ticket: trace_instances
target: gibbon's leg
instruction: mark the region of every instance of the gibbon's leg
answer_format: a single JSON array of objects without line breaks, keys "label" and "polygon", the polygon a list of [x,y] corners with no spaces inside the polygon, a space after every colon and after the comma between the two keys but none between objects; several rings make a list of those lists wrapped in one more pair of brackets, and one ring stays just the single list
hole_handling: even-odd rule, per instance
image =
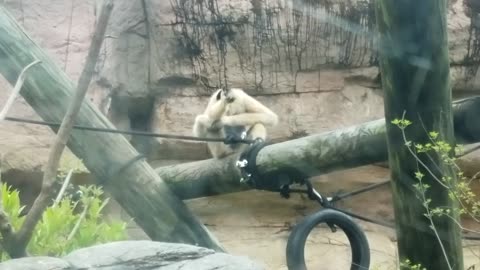
[{"label": "gibbon's leg", "polygon": [[227,143],[233,148],[235,148],[238,143],[234,143],[231,141],[236,140],[246,139],[247,135],[247,130],[245,126],[230,126],[224,125],[223,128],[224,137]]},{"label": "gibbon's leg", "polygon": [[264,142],[265,141],[267,136],[267,131],[264,125],[259,123],[257,123],[251,127],[248,136],[248,138],[253,140],[261,138]]},{"label": "gibbon's leg", "polygon": [[[227,156],[231,154],[236,152],[237,150],[235,146],[230,144],[226,144],[223,142],[207,142],[207,145],[211,154],[212,154],[213,158],[219,159]],[[222,139],[226,138],[225,130],[222,128],[215,132],[208,132],[208,133],[207,137],[212,138],[218,138]]]},{"label": "gibbon's leg", "polygon": [[[264,125],[259,123],[254,125],[248,130],[248,133],[246,139],[254,140],[257,139],[261,139],[265,142],[267,135],[267,131]],[[224,158],[226,156],[234,153],[238,153],[246,151],[249,145],[243,143],[239,143],[234,145],[228,145],[231,147],[226,147],[226,149],[224,153],[222,153]]]},{"label": "gibbon's leg", "polygon": [[[205,115],[198,115],[194,127],[194,132],[195,136],[202,137],[220,139],[224,139],[224,133],[222,129],[215,129],[207,128],[204,121],[209,121]],[[233,152],[233,148],[232,150],[229,146],[230,145],[226,145],[222,142],[207,142],[207,146],[210,152],[214,158],[221,158]]]},{"label": "gibbon's leg", "polygon": [[229,145],[226,145],[222,142],[211,142],[207,143],[209,150],[213,157],[213,158],[218,159],[223,158],[227,156],[236,152],[236,149],[232,149]]},{"label": "gibbon's leg", "polygon": [[[194,136],[201,137],[211,138],[215,138],[224,139],[224,133],[221,128],[212,128],[213,122],[207,115],[203,114],[196,117],[193,129]],[[222,142],[206,142],[210,152],[214,158],[221,158],[229,154],[232,150],[226,145]]]}]

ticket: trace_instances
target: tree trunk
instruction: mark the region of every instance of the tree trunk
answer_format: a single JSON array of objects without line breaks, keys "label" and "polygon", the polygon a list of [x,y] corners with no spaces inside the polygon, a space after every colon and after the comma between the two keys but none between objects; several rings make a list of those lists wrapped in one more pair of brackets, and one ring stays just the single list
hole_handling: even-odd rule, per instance
[{"label": "tree trunk", "polygon": [[[455,142],[453,130],[447,35],[446,8],[446,0],[381,0],[376,1],[377,23],[380,34],[380,65],[384,94],[386,127],[396,225],[400,262],[408,259],[415,264],[420,264],[428,270],[463,269],[463,259],[459,226],[451,219],[445,216],[432,218],[438,235],[430,228],[430,220],[424,216],[427,212],[423,205],[424,200],[412,185],[420,182],[415,177],[417,170],[425,175],[421,182],[430,186],[426,193],[426,198],[432,200],[427,208],[432,208],[440,206],[450,208],[457,207],[449,197],[449,190],[445,188],[421,166],[406,146],[401,129],[390,122],[395,119],[401,119],[403,115],[413,123],[405,129],[406,139],[414,144],[424,144],[431,141],[427,132],[434,131],[439,132],[439,138],[451,145]],[[419,159],[438,177],[456,177],[452,170],[446,166],[442,166],[441,157],[435,153],[429,153],[430,157],[424,154],[418,154]]]},{"label": "tree trunk", "polygon": [[[186,205],[173,194],[168,187],[149,165],[144,161],[137,161],[125,168],[121,173],[117,170],[137,156],[137,152],[122,135],[114,134],[100,134],[88,131],[74,130],[69,141],[68,146],[76,156],[82,159],[92,174],[104,184],[105,188],[135,220],[154,241],[181,242],[211,248],[219,251],[223,250],[219,244],[195,216],[190,213]],[[0,73],[13,85],[23,67],[37,59],[42,60],[41,64],[33,67],[25,81],[21,94],[39,115],[46,121],[59,123],[64,116],[74,92],[75,87],[65,74],[27,35],[14,19],[4,8],[0,7]],[[115,128],[89,101],[85,101],[80,110],[75,124],[96,127]]]},{"label": "tree trunk", "polygon": [[[355,126],[275,144],[267,146],[259,152],[257,162],[260,172],[263,173],[282,169],[285,165],[292,166],[311,176],[323,174],[338,170],[351,168],[386,161],[388,156],[387,150],[384,118]],[[183,199],[190,199],[248,190],[249,187],[239,182],[240,175],[238,169],[234,166],[239,156],[232,156],[222,160],[211,159],[161,167],[154,169],[165,180],[176,195]],[[465,143],[473,143],[480,142],[480,113],[480,97],[475,97],[453,102],[455,130],[456,140]]]}]

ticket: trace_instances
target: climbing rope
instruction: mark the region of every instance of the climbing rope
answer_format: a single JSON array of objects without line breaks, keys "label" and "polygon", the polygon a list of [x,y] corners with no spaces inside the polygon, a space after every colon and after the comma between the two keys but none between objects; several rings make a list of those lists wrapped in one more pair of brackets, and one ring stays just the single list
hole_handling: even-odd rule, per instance
[{"label": "climbing rope", "polygon": [[[252,140],[237,138],[207,138],[147,132],[90,127],[78,125],[73,125],[74,129],[100,132],[132,135],[164,138],[181,140],[211,142],[222,142],[226,144],[231,144],[238,143],[249,144],[249,147],[241,155],[236,165],[240,170],[242,176],[241,181],[251,186],[256,189],[278,192],[285,198],[289,198],[291,193],[303,193],[307,194],[309,198],[314,200],[318,197],[309,180],[307,175],[303,174],[297,169],[287,166],[274,172],[260,174],[256,165],[256,159],[259,151],[268,144],[260,139]],[[336,195],[320,202],[323,207],[332,209],[361,220],[390,228],[395,228],[394,224],[355,214],[345,210],[337,208],[333,205],[334,202],[366,192],[370,191],[385,185],[391,181],[387,180],[350,192]],[[42,121],[10,117],[4,117],[8,121],[25,123],[55,127],[60,127],[60,123]],[[140,155],[133,158],[109,174],[113,176],[144,157]],[[307,190],[295,189],[290,188],[290,185],[296,183],[307,185]],[[463,236],[464,239],[476,240],[480,240],[480,237],[472,236]]]},{"label": "climbing rope", "polygon": [[[395,230],[395,224],[384,221],[360,215],[335,207],[334,203],[341,200],[379,188],[388,184],[391,180],[385,180],[378,183],[375,183],[359,189],[341,194],[337,194],[332,197],[323,198],[314,188],[308,176],[295,169],[287,167],[273,172],[265,173],[261,174],[256,166],[256,159],[259,152],[262,148],[266,146],[265,142],[259,140],[251,144],[240,156],[236,164],[240,171],[242,176],[241,181],[251,186],[256,189],[279,192],[282,197],[289,198],[291,193],[302,193],[307,194],[308,198],[312,200],[316,200],[323,207],[338,211],[355,218],[374,224],[390,228]],[[289,186],[296,183],[306,185],[307,189],[293,189]],[[480,240],[480,236],[469,236],[464,234],[462,237],[469,240]]]},{"label": "climbing rope", "polygon": [[[103,128],[90,127],[77,125],[73,125],[73,129],[92,131],[99,132],[112,133],[132,135],[152,137],[156,137],[172,139],[181,140],[195,141],[212,142],[222,142],[226,144],[242,143],[247,144],[252,144],[253,140],[234,138],[211,138],[188,136],[156,133],[139,131],[126,130],[122,130]],[[60,123],[49,122],[18,118],[10,117],[6,117],[5,120],[16,122],[26,123],[54,127],[60,127]]]}]

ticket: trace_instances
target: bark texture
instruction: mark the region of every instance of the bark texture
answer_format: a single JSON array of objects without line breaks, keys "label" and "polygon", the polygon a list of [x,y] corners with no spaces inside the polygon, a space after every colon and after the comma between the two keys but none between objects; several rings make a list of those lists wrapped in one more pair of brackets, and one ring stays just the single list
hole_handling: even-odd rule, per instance
[{"label": "bark texture", "polygon": [[[351,168],[386,161],[388,157],[385,124],[384,118],[341,129],[266,146],[258,153],[257,163],[260,173],[266,173],[278,170],[288,166],[311,176],[323,174],[338,170]],[[238,159],[238,155],[219,160],[211,159],[155,168],[156,172],[165,180],[173,191],[182,199],[189,199],[247,190],[249,187],[240,183],[240,173],[235,164]],[[474,97],[453,102],[455,133],[457,141],[465,144],[480,142],[480,124],[477,120],[480,116],[480,97]]]},{"label": "bark texture", "polygon": [[[174,195],[163,181],[145,161],[141,160],[135,162],[121,171],[117,171],[139,154],[122,135],[110,134],[98,134],[93,132],[74,130],[67,145],[77,157],[81,158],[91,173],[104,184],[105,188],[135,220],[139,225],[153,240],[171,242],[179,242],[197,245],[221,251],[220,245],[197,218],[191,214],[185,204]],[[65,74],[23,30],[14,19],[4,8],[0,7],[0,73],[13,85],[23,67],[37,59],[42,61],[42,64],[32,69],[29,76],[25,81],[21,94],[33,108],[45,121],[60,123],[66,113],[68,104],[73,97],[75,87]],[[115,128],[89,101],[85,101],[80,108],[75,124],[97,127]]]},{"label": "bark texture", "polygon": [[[434,131],[438,132],[441,139],[450,144],[455,144],[452,113],[447,34],[446,12],[447,0],[426,0],[422,1],[408,0],[401,1],[391,0],[380,0],[376,2],[377,20],[380,36],[380,66],[384,91],[386,128],[389,156],[399,255],[401,263],[407,259],[428,269],[444,270],[463,269],[463,259],[459,226],[449,217],[432,218],[437,233],[430,229],[431,223],[425,216],[424,200],[416,191],[413,185],[420,182],[414,176],[418,170],[425,175],[421,182],[430,186],[426,193],[426,198],[431,199],[430,208],[441,206],[447,208],[456,207],[449,197],[449,190],[445,188],[415,159],[406,146],[401,129],[390,122],[395,119],[401,119],[403,115],[413,123],[405,129],[406,140],[416,143],[424,144],[431,141],[427,132]],[[419,160],[434,173],[437,178],[448,177],[455,179],[454,173],[446,166],[442,166],[441,156],[430,152],[429,155],[418,154]]]}]

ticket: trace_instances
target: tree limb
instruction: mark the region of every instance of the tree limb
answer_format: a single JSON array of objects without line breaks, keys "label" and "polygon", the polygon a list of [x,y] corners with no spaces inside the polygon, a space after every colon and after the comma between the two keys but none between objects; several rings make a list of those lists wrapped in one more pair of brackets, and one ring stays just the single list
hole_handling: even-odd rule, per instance
[{"label": "tree limb", "polygon": [[20,74],[18,78],[13,90],[8,99],[2,110],[0,112],[0,121],[4,120],[8,112],[12,106],[15,100],[19,93],[22,88],[25,78],[26,71],[31,67],[41,62],[42,61],[36,60],[35,61],[25,67]]},{"label": "tree limb", "polygon": [[[380,119],[345,128],[300,138],[267,146],[258,153],[257,162],[259,173],[268,173],[286,167],[292,167],[310,176],[325,174],[337,170],[346,169],[386,161],[388,153],[386,141],[385,120]],[[240,174],[235,164],[238,159],[238,156],[230,156],[220,160],[211,159],[161,167],[155,169],[158,174],[166,181],[174,193],[183,200],[247,190],[251,188],[239,182]],[[458,143],[473,143],[480,142],[480,124],[478,120],[480,116],[480,96],[453,101],[455,136]]]},{"label": "tree limb", "polygon": [[25,251],[33,233],[35,226],[41,218],[44,211],[48,206],[54,193],[54,186],[57,176],[58,165],[63,152],[66,145],[76,117],[82,104],[94,72],[94,69],[104,37],[110,15],[113,8],[112,0],[108,0],[104,3],[99,20],[96,26],[91,46],[89,50],[85,67],[81,74],[77,88],[62,122],[52,147],[44,173],[41,191],[28,213],[22,226],[16,236],[16,246],[17,252],[11,255],[13,258],[18,257],[22,257],[26,255]]},{"label": "tree limb", "polygon": [[[3,205],[3,200],[1,190],[0,191],[0,233],[2,237],[1,246],[6,253],[10,254],[15,248],[15,233],[9,219],[8,215],[5,213]],[[1,175],[2,163],[3,158],[4,157],[0,158],[0,189],[2,185]]]},{"label": "tree limb", "polygon": [[64,180],[64,183],[63,183],[61,188],[54,201],[53,206],[55,206],[59,204],[62,199],[65,192],[69,184],[73,174],[73,169],[70,169],[67,175]]},{"label": "tree limb", "polygon": [[[83,161],[85,165],[107,192],[111,194],[152,240],[159,241],[187,243],[213,249],[217,251],[225,251],[218,241],[196,216],[191,213],[186,205],[174,194],[146,161],[137,159],[138,153],[128,141],[123,136],[116,134],[99,134],[94,132],[82,130],[73,130],[67,144],[70,150]],[[39,46],[32,41],[14,18],[4,8],[0,7],[0,58],[2,62],[0,66],[0,72],[10,83],[14,82],[23,67],[33,59],[41,59],[43,64],[38,68],[34,69],[25,81],[21,94],[26,101],[44,121],[53,122],[61,122],[65,113],[75,87],[63,70],[59,68]],[[89,101],[85,99],[74,124],[106,128],[115,128],[111,122]],[[121,173],[116,173],[121,169]]]}]

